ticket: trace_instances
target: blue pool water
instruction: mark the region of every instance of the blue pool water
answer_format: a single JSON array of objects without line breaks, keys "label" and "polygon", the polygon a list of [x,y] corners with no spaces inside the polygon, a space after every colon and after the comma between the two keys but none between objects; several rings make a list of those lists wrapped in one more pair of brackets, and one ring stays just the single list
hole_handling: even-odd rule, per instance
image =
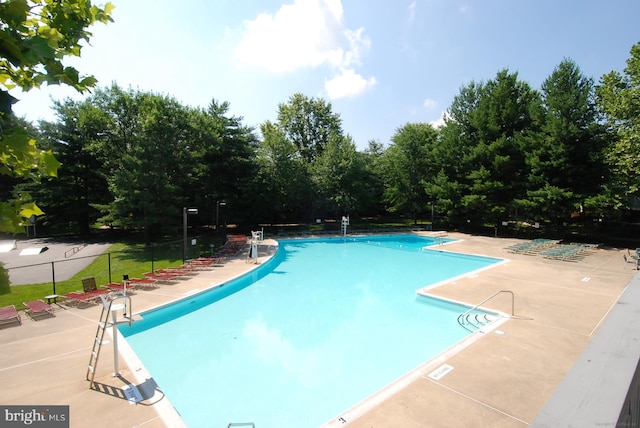
[{"label": "blue pool water", "polygon": [[189,427],[223,427],[232,422],[253,422],[257,428],[318,427],[467,336],[469,332],[457,324],[457,317],[466,307],[416,295],[416,289],[496,264],[499,259],[425,250],[425,246],[434,245],[434,239],[405,235],[282,241],[277,255],[254,272],[213,291],[193,296],[176,305],[142,314],[144,320],[121,328],[122,333]]}]

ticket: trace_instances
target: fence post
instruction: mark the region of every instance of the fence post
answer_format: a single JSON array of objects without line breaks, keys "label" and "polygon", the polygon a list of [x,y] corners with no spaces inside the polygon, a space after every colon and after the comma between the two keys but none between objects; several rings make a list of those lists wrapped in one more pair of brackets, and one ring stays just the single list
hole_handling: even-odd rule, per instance
[{"label": "fence post", "polygon": [[108,252],[108,268],[109,282],[111,285],[112,281],[111,266],[111,261],[110,252]]},{"label": "fence post", "polygon": [[54,296],[56,294],[56,290],[55,273],[55,263],[53,260],[51,263],[52,271],[52,276],[53,292]]}]

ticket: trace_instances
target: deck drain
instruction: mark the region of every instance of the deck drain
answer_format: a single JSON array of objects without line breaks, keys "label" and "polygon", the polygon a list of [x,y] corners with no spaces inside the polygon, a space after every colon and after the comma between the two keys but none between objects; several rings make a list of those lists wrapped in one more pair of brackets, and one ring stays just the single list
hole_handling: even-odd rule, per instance
[{"label": "deck drain", "polygon": [[341,424],[345,424],[349,422],[352,418],[349,414],[343,414],[342,416],[337,419],[337,421],[341,423]]}]

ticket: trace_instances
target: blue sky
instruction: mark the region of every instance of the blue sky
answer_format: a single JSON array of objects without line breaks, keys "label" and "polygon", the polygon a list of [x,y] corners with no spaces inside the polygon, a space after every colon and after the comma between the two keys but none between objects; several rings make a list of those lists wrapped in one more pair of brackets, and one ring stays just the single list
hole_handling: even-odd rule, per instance
[{"label": "blue sky", "polygon": [[[387,145],[398,128],[409,122],[438,122],[462,87],[472,81],[492,80],[502,68],[518,73],[520,79],[537,89],[565,57],[574,60],[585,75],[596,80],[612,70],[623,71],[632,46],[640,40],[640,1],[634,0],[285,0],[171,0],[112,0],[114,24],[92,26],[91,45],[83,48],[81,57],[69,59],[66,63],[97,77],[101,86],[117,82],[120,86],[171,95],[185,105],[205,107],[213,100],[230,102],[230,114],[243,117],[246,125],[257,126],[266,120],[275,120],[279,103],[286,103],[295,92],[326,99],[342,118],[344,132],[352,136],[359,149],[365,149],[371,139]],[[13,110],[30,120],[54,120],[50,99],[82,98],[69,88],[52,86],[13,95],[21,100]]]}]

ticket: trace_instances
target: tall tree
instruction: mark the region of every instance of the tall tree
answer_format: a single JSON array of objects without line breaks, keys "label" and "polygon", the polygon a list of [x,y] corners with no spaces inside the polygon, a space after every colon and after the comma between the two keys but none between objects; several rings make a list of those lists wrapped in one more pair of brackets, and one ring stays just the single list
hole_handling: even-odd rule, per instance
[{"label": "tall tree", "polygon": [[267,121],[260,126],[261,132],[263,137],[258,146],[256,159],[257,167],[252,194],[254,198],[254,218],[272,223],[289,219],[297,219],[301,213],[299,208],[305,205],[305,198],[311,185],[307,166],[300,156],[295,145],[287,139],[283,131],[274,123]]},{"label": "tall tree", "polygon": [[114,225],[143,231],[148,242],[158,233],[179,224],[181,209],[186,202],[183,190],[188,187],[190,168],[194,163],[188,146],[192,143],[186,137],[189,110],[170,97],[149,93],[125,91],[114,85],[109,89],[97,91],[90,101],[106,115],[109,126],[105,131],[106,136],[93,149],[105,168],[112,200],[102,208],[105,214],[103,221]]},{"label": "tall tree", "polygon": [[364,174],[365,170],[362,158],[358,155],[355,144],[350,137],[332,134],[322,153],[317,158],[312,169],[314,182],[319,196],[316,200],[318,210],[323,213],[331,213],[336,220],[342,215],[358,211],[362,208],[365,197],[363,193],[364,188],[360,185],[360,181]]},{"label": "tall tree", "polygon": [[612,177],[608,184],[609,190],[608,194],[613,208],[628,208],[631,201],[640,200],[640,41],[631,48],[624,74],[614,70],[603,76],[596,88],[597,104],[599,109],[605,114],[606,124],[615,136],[606,149],[606,160],[611,170]]},{"label": "tall tree", "polygon": [[535,211],[540,215],[555,216],[559,221],[568,220],[573,212],[585,212],[585,204],[599,194],[605,172],[603,166],[603,135],[601,127],[596,120],[593,80],[584,76],[577,65],[572,60],[564,59],[541,85],[544,109],[544,117],[541,132],[535,135],[529,148],[529,163],[531,167],[531,188],[528,195]]},{"label": "tall tree", "polygon": [[418,214],[425,210],[431,198],[425,193],[424,184],[430,174],[435,173],[430,168],[429,161],[431,156],[429,152],[433,149],[438,137],[438,132],[431,124],[423,123],[408,123],[396,131],[392,138],[392,144],[387,148],[383,159],[385,183],[385,197],[391,211],[408,214],[417,222]]},{"label": "tall tree", "polygon": [[445,215],[454,223],[459,222],[466,218],[462,204],[463,188],[461,184],[467,172],[463,161],[471,149],[471,140],[467,134],[461,131],[462,127],[457,121],[452,119],[451,112],[445,119],[445,125],[439,129],[438,140],[431,152],[431,160],[433,166],[428,178],[424,183],[426,195],[429,195],[433,210]]},{"label": "tall tree", "polygon": [[278,122],[284,131],[287,138],[295,144],[301,155],[307,162],[311,163],[321,154],[332,135],[343,135],[340,116],[332,111],[331,104],[319,98],[310,98],[298,93],[290,97],[288,104],[281,103],[278,107]]},{"label": "tall tree", "polygon": [[[198,118],[197,125],[192,125],[191,130],[196,133],[190,138],[189,150],[195,155],[197,160],[192,167],[197,169],[192,178],[196,182],[192,189],[192,198],[201,207],[215,207],[218,201],[226,201],[225,212],[226,216],[233,215],[236,220],[242,220],[251,203],[245,196],[255,173],[255,153],[257,146],[257,139],[253,132],[253,128],[247,126],[242,123],[242,117],[230,116],[229,111],[230,106],[228,102],[218,102],[213,99],[206,109],[193,112]],[[212,217],[200,216],[204,218]]]},{"label": "tall tree", "polygon": [[524,138],[533,126],[532,110],[539,108],[540,98],[539,93],[531,89],[527,83],[518,80],[517,74],[502,69],[495,78],[479,86],[477,90],[470,91],[474,96],[464,103],[467,107],[457,129],[465,136],[464,165],[466,172],[462,201],[464,212],[468,219],[480,224],[488,222],[496,225],[506,218],[519,200],[525,196],[528,179],[528,169],[525,161]]},{"label": "tall tree", "polygon": [[41,122],[39,125],[43,146],[52,150],[58,160],[62,162],[57,179],[45,180],[33,190],[46,213],[42,224],[52,228],[68,228],[88,235],[91,227],[100,216],[99,210],[95,206],[108,203],[111,199],[108,189],[106,175],[101,163],[93,151],[93,145],[97,144],[103,137],[108,124],[105,115],[88,101],[76,101],[69,99],[62,102],[54,102],[57,118],[56,122]]},{"label": "tall tree", "polygon": [[472,81],[468,84],[460,88],[460,92],[455,97],[445,116],[445,124],[439,131],[439,140],[433,151],[433,160],[435,164],[434,172],[430,180],[425,183],[426,191],[432,198],[432,202],[437,207],[438,211],[446,215],[452,223],[459,223],[470,218],[462,201],[469,171],[467,162],[471,157],[472,150],[478,142],[478,125],[474,121],[475,113],[484,91],[484,83]]},{"label": "tall tree", "polygon": [[358,156],[362,157],[362,162],[364,166],[364,170],[358,180],[361,187],[362,195],[362,215],[372,216],[376,216],[385,212],[384,193],[384,179],[382,173],[382,162],[384,157],[385,149],[382,143],[376,140],[370,140],[366,149],[362,152],[358,152]]}]

